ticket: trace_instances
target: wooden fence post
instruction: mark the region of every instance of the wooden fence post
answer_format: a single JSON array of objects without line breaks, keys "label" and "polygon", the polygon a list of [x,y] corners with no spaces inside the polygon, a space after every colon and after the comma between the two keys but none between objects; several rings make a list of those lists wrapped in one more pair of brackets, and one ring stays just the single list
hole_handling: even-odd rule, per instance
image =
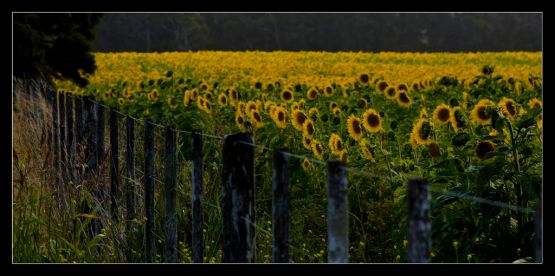
[{"label": "wooden fence post", "polygon": [[289,263],[289,178],[289,166],[287,158],[282,153],[287,150],[280,148],[273,149],[272,180],[272,262],[277,263]]},{"label": "wooden fence post", "polygon": [[239,133],[224,136],[223,159],[223,170],[222,209],[223,231],[222,243],[223,255],[222,261],[226,263],[250,263],[255,262],[255,229],[256,223],[255,219],[254,166],[254,147],[239,142],[253,143],[252,139],[250,135],[246,133]]},{"label": "wooden fence post", "polygon": [[349,243],[348,234],[348,228],[349,222],[348,215],[347,180],[345,163],[341,161],[327,161],[328,173],[328,263],[348,263],[348,257]]},{"label": "wooden fence post", "polygon": [[102,102],[97,102],[96,114],[97,118],[96,150],[97,162],[98,171],[101,175],[103,172],[103,163],[105,148],[105,112],[104,107]]},{"label": "wooden fence post", "polygon": [[65,103],[66,111],[65,118],[66,116],[67,134],[66,154],[67,164],[66,166],[68,174],[68,180],[74,181],[74,168],[75,170],[73,159],[73,146],[74,134],[73,129],[74,131],[73,124],[73,103],[72,99],[74,99],[70,93],[66,94]]},{"label": "wooden fence post", "polygon": [[51,104],[52,108],[52,133],[53,137],[52,140],[53,166],[54,170],[54,174],[57,175],[60,167],[59,150],[59,136],[58,113],[57,94],[54,90],[50,95]]},{"label": "wooden fence post", "polygon": [[192,175],[192,181],[193,185],[192,190],[192,243],[193,263],[202,263],[204,254],[203,249],[204,245],[202,228],[203,226],[203,204],[204,200],[202,183],[203,184],[202,172],[203,170],[202,147],[203,147],[202,140],[202,136],[197,132],[193,132],[192,139],[193,152]]},{"label": "wooden fence post", "polygon": [[178,262],[177,229],[176,194],[177,190],[176,157],[176,135],[175,126],[169,126],[165,128],[165,145],[164,149],[165,171],[165,210],[166,214],[165,219],[165,262],[170,263],[174,263]]},{"label": "wooden fence post", "polygon": [[542,228],[543,224],[542,209],[542,203],[540,202],[537,207],[536,205],[534,216],[535,228],[535,262],[538,263],[543,263],[543,233]]},{"label": "wooden fence post", "polygon": [[83,103],[83,98],[77,95],[73,98],[75,98],[75,138],[77,153],[79,148],[79,147],[83,142],[83,111],[82,109],[84,108]]},{"label": "wooden fence post", "polygon": [[130,229],[131,227],[131,222],[135,217],[135,187],[134,187],[136,178],[135,171],[135,141],[134,120],[128,114],[126,121],[126,159],[126,180],[127,218],[127,228]]},{"label": "wooden fence post", "polygon": [[153,181],[154,173],[154,137],[153,126],[149,118],[145,118],[144,123],[144,204],[146,221],[145,228],[145,248],[144,252],[145,256],[145,262],[150,263],[154,261],[155,255],[154,224],[154,185]]},{"label": "wooden fence post", "polygon": [[411,178],[408,182],[408,205],[409,212],[408,235],[408,262],[413,263],[430,263],[431,237],[430,208],[430,194],[427,181],[421,178]]},{"label": "wooden fence post", "polygon": [[[60,169],[62,182],[65,183],[66,179],[66,169],[67,164],[66,159],[66,145],[67,137],[65,131],[65,126],[66,122],[65,117],[65,93],[59,93],[58,97],[59,102],[58,104],[59,120],[60,142],[60,148],[58,149],[60,152],[60,161],[61,167]],[[64,186],[59,186],[62,187]]]},{"label": "wooden fence post", "polygon": [[118,148],[119,150],[118,135],[118,115],[115,108],[111,108],[110,113],[110,171],[111,187],[110,191],[111,207],[112,218],[116,223],[118,220],[118,216],[117,212],[118,208],[119,190],[119,155]]},{"label": "wooden fence post", "polygon": [[85,177],[89,177],[93,174],[96,169],[97,164],[96,153],[96,127],[97,123],[96,114],[96,107],[92,97],[86,95],[83,99],[83,137],[85,158],[86,160]]}]

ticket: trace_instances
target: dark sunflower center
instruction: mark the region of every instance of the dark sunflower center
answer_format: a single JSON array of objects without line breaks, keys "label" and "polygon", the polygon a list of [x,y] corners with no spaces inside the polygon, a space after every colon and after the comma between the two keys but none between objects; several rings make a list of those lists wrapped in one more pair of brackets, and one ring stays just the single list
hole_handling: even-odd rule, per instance
[{"label": "dark sunflower center", "polygon": [[283,98],[286,100],[290,100],[292,97],[291,93],[289,92],[284,92],[283,94]]},{"label": "dark sunflower center", "polygon": [[280,111],[278,113],[278,119],[279,121],[283,121],[284,119],[284,113]]},{"label": "dark sunflower center", "polygon": [[444,122],[448,120],[449,118],[449,110],[447,109],[441,109],[438,113],[438,117],[440,121]]},{"label": "dark sunflower center", "polygon": [[481,106],[479,107],[478,108],[478,117],[483,120],[487,120],[491,118],[491,113],[488,111],[487,106]]},{"label": "dark sunflower center", "polygon": [[359,134],[361,131],[360,122],[356,120],[352,122],[354,123],[352,124],[354,132],[357,134]]},{"label": "dark sunflower center", "polygon": [[399,95],[401,102],[406,103],[408,103],[410,100],[406,94],[407,93],[402,93]]},{"label": "dark sunflower center", "polygon": [[260,122],[261,120],[261,119],[258,113],[256,112],[252,114],[254,115],[252,116],[256,119],[255,120]]},{"label": "dark sunflower center", "polygon": [[223,97],[221,98],[221,102],[225,104],[227,100],[225,99],[227,98]]},{"label": "dark sunflower center", "polygon": [[341,151],[342,149],[342,144],[340,140],[336,140],[336,146],[337,150]]},{"label": "dark sunflower center", "polygon": [[314,127],[312,123],[308,123],[307,126],[307,132],[311,135],[313,135],[315,130],[314,131]]},{"label": "dark sunflower center", "polygon": [[323,150],[320,145],[321,144],[316,144],[316,152],[317,150],[318,154],[320,154],[324,151]]},{"label": "dark sunflower center", "polygon": [[481,142],[478,146],[476,150],[476,153],[479,159],[483,159],[487,153],[493,151],[493,144],[489,142]]},{"label": "dark sunflower center", "polygon": [[379,122],[379,118],[376,114],[372,114],[368,116],[367,120],[368,124],[372,127],[376,127],[379,126],[380,120]]},{"label": "dark sunflower center", "polygon": [[369,81],[369,76],[366,74],[362,74],[360,77],[361,82],[366,83]]},{"label": "dark sunflower center", "polygon": [[384,89],[388,86],[386,82],[380,82],[378,85],[378,89],[381,91],[386,90]]},{"label": "dark sunflower center", "polygon": [[243,119],[240,115],[237,119],[238,123],[241,124],[243,123]]},{"label": "dark sunflower center", "polygon": [[401,90],[408,91],[408,89],[407,85],[403,84],[402,84],[398,86],[398,89]]},{"label": "dark sunflower center", "polygon": [[514,116],[516,113],[516,109],[513,103],[511,102],[507,102],[506,104],[506,108],[509,114]]},{"label": "dark sunflower center", "polygon": [[424,122],[421,127],[419,134],[421,139],[425,140],[429,137],[431,130],[431,128],[428,122]]},{"label": "dark sunflower center", "polygon": [[305,115],[301,113],[298,113],[297,117],[297,121],[300,125],[304,124],[304,123],[306,119]]},{"label": "dark sunflower center", "polygon": [[331,87],[326,87],[326,92],[327,94],[331,94],[333,92]]},{"label": "dark sunflower center", "polygon": [[394,96],[395,94],[395,90],[394,88],[390,88],[387,90],[387,94],[390,96]]}]

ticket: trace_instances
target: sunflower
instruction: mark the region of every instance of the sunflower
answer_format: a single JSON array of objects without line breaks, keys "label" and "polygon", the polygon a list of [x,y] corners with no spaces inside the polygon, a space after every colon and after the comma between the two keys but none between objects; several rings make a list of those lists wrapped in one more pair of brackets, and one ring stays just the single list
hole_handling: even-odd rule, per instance
[{"label": "sunflower", "polygon": [[305,137],[303,135],[303,145],[305,148],[305,149],[309,150],[311,149],[311,145],[312,141],[311,138]]},{"label": "sunflower", "polygon": [[405,91],[408,92],[408,86],[405,84],[399,84],[397,88],[397,90],[401,91]]},{"label": "sunflower", "polygon": [[368,74],[363,73],[363,75],[362,73],[359,77],[360,82],[366,84],[364,83],[368,83],[369,79],[369,78]]},{"label": "sunflower", "polygon": [[245,113],[248,115],[253,111],[257,110],[257,106],[256,102],[250,101],[245,105]]},{"label": "sunflower", "polygon": [[219,105],[223,107],[228,105],[228,99],[226,95],[222,93],[223,94],[219,94],[218,99],[218,101],[217,101]]},{"label": "sunflower", "polygon": [[191,98],[192,100],[196,100],[199,95],[199,92],[197,88],[193,88],[195,89],[191,90]]},{"label": "sunflower", "polygon": [[488,152],[490,152],[494,150],[494,145],[492,142],[488,141],[481,141],[477,146],[475,152],[476,150],[476,157],[477,155],[478,159],[483,160]]},{"label": "sunflower", "polygon": [[318,91],[313,87],[311,87],[307,92],[307,99],[312,100],[316,99],[318,95]]},{"label": "sunflower", "polygon": [[167,99],[167,103],[170,107],[170,108],[174,109],[177,108],[177,103],[174,97],[170,97]]},{"label": "sunflower", "polygon": [[385,91],[385,95],[388,99],[395,100],[396,98],[396,88],[394,87],[388,87]]},{"label": "sunflower", "polygon": [[263,122],[261,116],[257,110],[253,110],[248,114],[247,114],[250,120],[253,124],[256,129],[257,129],[263,126]]},{"label": "sunflower", "polygon": [[351,114],[348,119],[347,124],[348,132],[351,137],[355,140],[357,141],[361,139],[362,135],[362,129],[361,120],[357,117]]},{"label": "sunflower", "polygon": [[363,125],[367,131],[372,132],[377,132],[381,130],[383,130],[381,122],[381,118],[379,114],[375,110],[370,108],[365,111],[363,115]]},{"label": "sunflower", "polygon": [[293,117],[292,124],[296,130],[302,131],[302,126],[307,118],[306,114],[303,111],[299,110],[295,110],[293,113]]},{"label": "sunflower", "polygon": [[330,111],[334,111],[332,110],[339,106],[336,102],[331,102],[329,105],[329,106]]},{"label": "sunflower", "polygon": [[326,86],[324,90],[324,95],[328,97],[333,95],[334,91],[333,87],[331,86]]},{"label": "sunflower", "polygon": [[382,92],[386,91],[385,90],[388,86],[387,82],[382,80],[382,81],[379,82],[377,86],[378,90],[378,91]]},{"label": "sunflower", "polygon": [[204,97],[207,101],[211,101],[212,99],[212,93],[208,92],[207,91],[204,95]]},{"label": "sunflower", "polygon": [[291,112],[295,112],[293,111],[300,109],[299,104],[295,102],[294,101],[291,105]]},{"label": "sunflower", "polygon": [[285,128],[287,124],[286,118],[287,114],[287,110],[285,108],[281,107],[275,107],[271,113],[271,116],[273,120],[278,128]]},{"label": "sunflower", "polygon": [[233,88],[229,90],[229,96],[232,102],[234,102],[238,101],[239,93],[236,89]]},{"label": "sunflower", "polygon": [[293,101],[294,97],[294,93],[291,91],[287,89],[285,89],[280,93],[280,97],[282,101],[288,103],[292,101]]},{"label": "sunflower", "polygon": [[341,151],[338,155],[340,160],[342,161],[346,161],[347,159],[347,152],[348,151],[345,150]]},{"label": "sunflower", "polygon": [[298,106],[301,108],[304,108],[305,104],[305,100],[304,99],[300,99],[298,102]]},{"label": "sunflower", "polygon": [[340,155],[344,148],[343,145],[341,138],[337,135],[338,134],[333,133],[330,135],[329,142],[329,147],[332,153],[338,155]]},{"label": "sunflower", "polygon": [[191,92],[188,90],[187,89],[184,93],[183,101],[183,105],[185,106],[189,106],[189,105],[191,101]]},{"label": "sunflower", "polygon": [[236,110],[238,111],[236,112],[245,112],[246,107],[246,103],[242,102],[238,102]]},{"label": "sunflower", "polygon": [[492,109],[495,105],[494,104],[491,100],[487,99],[481,99],[476,105],[471,112],[471,116],[473,121],[478,124],[484,125],[488,125],[491,124],[492,113]]},{"label": "sunflower", "polygon": [[335,116],[339,116],[341,113],[341,109],[339,107],[335,107],[332,111],[332,112],[334,115]]},{"label": "sunflower", "polygon": [[307,118],[303,124],[303,136],[305,137],[312,138],[312,137],[314,134],[316,129],[315,128],[314,124],[310,118]]},{"label": "sunflower", "polygon": [[310,108],[308,112],[309,112],[309,116],[314,120],[316,120],[319,116],[319,112],[317,108],[315,107],[311,107],[313,108]]},{"label": "sunflower", "polygon": [[411,87],[412,87],[412,90],[419,90],[420,88],[420,87],[419,83],[415,82],[414,81]]},{"label": "sunflower", "polygon": [[503,98],[498,104],[498,105],[501,109],[503,115],[510,118],[512,122],[516,118],[517,112],[516,103],[514,100],[507,98],[503,97]]},{"label": "sunflower", "polygon": [[118,97],[118,105],[120,105],[120,106],[124,104],[125,102],[125,100],[124,99],[120,97],[119,99]]},{"label": "sunflower", "polygon": [[[410,144],[416,143],[416,145],[429,145],[432,141],[432,128],[428,120],[426,119],[419,119],[415,124],[411,133],[411,139],[408,141],[412,143]],[[410,140],[412,139],[413,141]]]},{"label": "sunflower", "polygon": [[320,160],[323,160],[324,149],[320,142],[316,140],[313,140],[311,144],[312,146],[312,150],[316,158]]},{"label": "sunflower", "polygon": [[158,95],[159,95],[157,90],[155,89],[151,91],[148,95],[148,99],[151,101],[155,101],[158,97]]},{"label": "sunflower", "polygon": [[366,99],[365,98],[361,98],[360,100],[359,98],[358,106],[364,108],[362,107],[366,107],[368,103]]},{"label": "sunflower", "polygon": [[397,95],[396,99],[398,104],[403,107],[407,108],[408,107],[412,104],[412,100],[406,91],[400,91]]},{"label": "sunflower", "polygon": [[303,162],[302,166],[305,171],[308,171],[310,167],[310,163],[308,159],[306,157],[303,161]]},{"label": "sunflower", "polygon": [[197,108],[201,110],[204,110],[204,105],[205,105],[204,103],[206,102],[204,98],[202,97],[198,97],[197,100]]},{"label": "sunflower", "polygon": [[376,161],[372,152],[370,149],[369,150],[366,143],[366,139],[362,139],[359,144],[359,147],[364,158],[372,162],[373,163],[377,162]]},{"label": "sunflower", "polygon": [[539,100],[535,98],[533,99],[531,99],[529,103],[529,108],[532,109],[536,107],[540,108],[541,110],[542,108],[542,102]]},{"label": "sunflower", "polygon": [[207,90],[208,88],[208,84],[203,81],[200,85],[200,89],[203,90]]},{"label": "sunflower", "polygon": [[458,106],[452,109],[451,124],[455,131],[459,131],[457,130],[466,126],[466,122],[463,110],[462,108]]},{"label": "sunflower", "polygon": [[238,127],[241,128],[243,127],[243,124],[245,121],[243,114],[240,112],[236,112],[235,121]]},{"label": "sunflower", "polygon": [[441,104],[436,107],[436,108],[433,115],[434,120],[442,124],[447,124],[449,123],[452,116],[451,115],[452,112],[449,106],[445,104]]}]

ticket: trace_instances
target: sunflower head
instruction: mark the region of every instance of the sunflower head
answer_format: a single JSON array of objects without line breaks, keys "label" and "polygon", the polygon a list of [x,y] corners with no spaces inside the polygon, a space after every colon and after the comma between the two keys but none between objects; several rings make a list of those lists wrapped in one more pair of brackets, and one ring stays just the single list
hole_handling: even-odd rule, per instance
[{"label": "sunflower head", "polygon": [[324,90],[324,95],[330,97],[328,96],[332,96],[334,92],[334,90],[332,86],[326,86]]},{"label": "sunflower head", "polygon": [[493,109],[495,106],[493,102],[491,100],[487,99],[481,99],[476,105],[471,112],[471,116],[473,121],[478,124],[483,125],[487,125],[491,124],[492,120],[492,116],[494,111]]},{"label": "sunflower head", "polygon": [[167,99],[167,103],[170,107],[170,108],[174,109],[177,108],[177,102],[174,97],[170,97]]},{"label": "sunflower head", "polygon": [[238,127],[241,128],[242,128],[245,121],[245,119],[242,113],[238,112],[236,112],[235,121]]},{"label": "sunflower head", "polygon": [[408,86],[405,84],[399,84],[397,88],[399,91],[403,91],[408,92]]},{"label": "sunflower head", "polygon": [[299,110],[295,110],[294,112],[293,110],[292,126],[293,124],[294,128],[300,131],[302,131],[302,127],[307,118],[306,114],[303,111]]},{"label": "sunflower head", "polygon": [[383,130],[382,125],[380,114],[373,109],[370,108],[365,111],[363,115],[363,125],[366,130],[370,132],[379,132],[377,131]]},{"label": "sunflower head", "polygon": [[303,147],[308,150],[312,149],[311,148],[312,141],[311,138],[307,137],[304,137],[303,135]]},{"label": "sunflower head", "polygon": [[285,108],[281,107],[275,107],[271,113],[272,120],[275,122],[276,126],[277,126],[282,129],[286,127],[287,123],[286,119],[287,115],[287,111]]},{"label": "sunflower head", "polygon": [[307,99],[312,100],[316,99],[318,95],[318,90],[317,92],[316,88],[312,87],[307,91]]},{"label": "sunflower head", "polygon": [[542,102],[539,100],[535,98],[533,99],[531,99],[529,103],[529,108],[532,109],[537,108],[542,109]]},{"label": "sunflower head", "polygon": [[396,98],[396,96],[397,92],[395,87],[387,87],[385,91],[385,95],[388,99],[395,100]]},{"label": "sunflower head", "polygon": [[411,133],[411,137],[409,140],[410,143],[414,145],[429,145],[432,141],[432,129],[431,125],[427,119],[419,119],[415,124]]},{"label": "sunflower head", "polygon": [[228,99],[226,95],[222,93],[218,97],[218,104],[223,107],[227,106],[228,102]]},{"label": "sunflower head", "polygon": [[362,135],[362,125],[361,120],[357,117],[351,114],[348,119],[347,124],[348,132],[350,137],[357,141],[361,139]]},{"label": "sunflower head", "polygon": [[305,171],[308,171],[310,167],[310,162],[306,157],[303,161],[302,166]]},{"label": "sunflower head", "polygon": [[311,145],[312,145],[313,154],[314,154],[317,159],[322,160],[323,160],[324,149],[322,145],[319,141],[315,140],[313,140]]},{"label": "sunflower head", "polygon": [[340,137],[337,134],[333,133],[330,136],[329,143],[329,147],[332,153],[338,155],[340,155],[343,150],[344,150],[344,146],[342,141]]},{"label": "sunflower head", "polygon": [[125,100],[124,99],[120,97],[119,99],[118,97],[118,105],[120,105],[120,106],[124,104],[125,102]]},{"label": "sunflower head", "polygon": [[292,101],[293,101],[294,97],[294,93],[290,90],[289,89],[285,89],[280,93],[280,97],[282,101],[288,103]]},{"label": "sunflower head", "polygon": [[359,77],[359,81],[364,84],[368,83],[369,82],[369,78],[368,74],[363,73],[363,75],[362,73]]},{"label": "sunflower head", "polygon": [[397,95],[396,99],[398,104],[403,107],[408,108],[412,104],[412,100],[409,95],[407,91],[401,90],[400,91]]},{"label": "sunflower head", "polygon": [[458,106],[452,109],[452,111],[451,124],[455,131],[457,131],[461,128],[465,127],[466,126],[466,122],[463,110],[462,111],[461,107]]},{"label": "sunflower head", "polygon": [[433,115],[434,120],[442,124],[448,124],[450,121],[452,116],[452,112],[449,106],[445,104],[441,104],[436,107],[436,108]]},{"label": "sunflower head", "polygon": [[257,129],[263,126],[263,123],[262,118],[260,114],[257,110],[252,110],[248,115],[250,120],[253,124],[254,128]]},{"label": "sunflower head", "polygon": [[371,149],[368,148],[367,143],[365,139],[362,139],[359,144],[359,147],[364,158],[372,162],[373,163],[377,162],[376,161],[372,152]]},{"label": "sunflower head", "polygon": [[498,104],[498,105],[501,109],[502,114],[507,117],[509,117],[513,122],[517,115],[517,108],[516,103],[514,100],[507,98],[503,97],[503,98]]},{"label": "sunflower head", "polygon": [[386,91],[385,90],[388,86],[387,82],[382,80],[382,81],[379,82],[377,86],[378,90],[378,91],[382,92]]},{"label": "sunflower head", "polygon": [[492,142],[488,141],[483,141],[479,143],[476,148],[476,155],[478,159],[483,160],[485,159],[487,153],[493,151],[494,149],[494,145]]},{"label": "sunflower head", "polygon": [[303,136],[310,138],[313,136],[316,130],[313,121],[309,118],[307,118],[303,124]]}]

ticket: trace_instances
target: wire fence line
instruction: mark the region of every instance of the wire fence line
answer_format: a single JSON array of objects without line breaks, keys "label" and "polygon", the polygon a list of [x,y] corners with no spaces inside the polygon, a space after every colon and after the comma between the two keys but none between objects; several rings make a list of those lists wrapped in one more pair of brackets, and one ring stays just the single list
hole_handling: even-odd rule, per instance
[{"label": "wire fence line", "polygon": [[[437,193],[461,199],[468,200],[501,208],[510,209],[517,212],[530,213],[534,213],[534,209],[512,205],[508,203],[499,201],[495,201],[472,195],[450,191],[446,191],[430,186],[430,191]],[[388,176],[379,175],[360,170],[356,168],[346,166],[346,170],[349,172],[373,178],[383,179],[388,181],[392,181],[392,178]],[[303,160],[308,160],[309,162],[321,165],[326,165],[326,162],[312,158],[309,154],[301,155],[284,151],[281,152],[287,156]],[[183,129],[172,128],[172,130],[182,133],[191,134],[197,133],[197,134],[202,136],[221,140],[225,140],[225,136],[221,136],[213,134],[197,131],[181,130]],[[267,151],[273,152],[275,149],[260,145],[243,141],[236,141],[239,143],[247,145]],[[142,122],[145,121],[113,109],[116,113],[134,120]],[[87,98],[92,102],[102,106],[108,109],[112,109],[112,108],[90,98]],[[166,129],[167,127],[151,120],[149,123],[155,126]],[[160,183],[164,183],[159,179],[153,177],[154,180]]]}]

